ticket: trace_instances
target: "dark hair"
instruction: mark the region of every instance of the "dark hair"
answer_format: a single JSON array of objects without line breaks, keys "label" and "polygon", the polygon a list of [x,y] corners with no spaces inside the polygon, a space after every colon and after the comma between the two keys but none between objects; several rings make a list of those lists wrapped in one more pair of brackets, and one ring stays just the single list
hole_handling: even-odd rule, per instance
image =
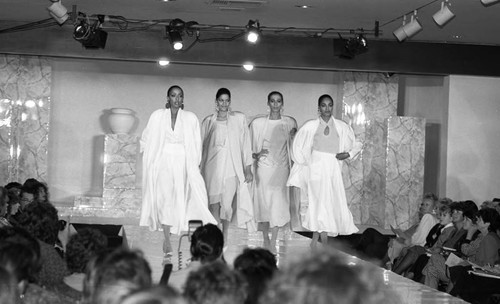
[{"label": "dark hair", "polygon": [[0,264],[12,273],[14,273],[18,281],[25,280],[34,282],[37,275],[41,268],[41,262],[40,245],[30,233],[22,228],[8,226],[0,228]]},{"label": "dark hair", "polygon": [[273,91],[269,93],[267,98],[268,102],[269,102],[272,95],[279,95],[281,97],[283,105],[284,103],[284,98],[282,93],[277,91]]},{"label": "dark hair", "polygon": [[323,99],[328,98],[334,102],[333,98],[328,94],[325,94],[321,95],[318,99],[318,107],[319,107]]},{"label": "dark hair", "polygon": [[488,226],[488,231],[492,232],[496,232],[500,227],[500,214],[495,210],[497,209],[489,208],[485,208],[480,210],[479,210],[477,214],[485,223],[490,223],[489,228]]},{"label": "dark hair", "polygon": [[471,213],[477,213],[479,209],[477,205],[474,201],[470,200],[467,200],[462,202],[462,210],[464,214],[466,213],[470,214]]},{"label": "dark hair", "polygon": [[187,301],[181,296],[177,290],[170,286],[166,285],[158,285],[148,289],[141,290],[130,295],[123,300],[120,304],[187,304]]},{"label": "dark hair", "polygon": [[107,238],[102,232],[96,229],[88,228],[79,230],[79,232],[71,236],[66,246],[66,261],[69,271],[73,273],[83,273],[88,262],[95,256],[105,251],[108,245]]},{"label": "dark hair", "polygon": [[24,193],[29,193],[33,195],[34,202],[35,201],[40,201],[40,187],[41,189],[42,187],[46,194],[46,202],[48,201],[48,197],[49,195],[48,191],[48,187],[43,183],[33,178],[28,178],[25,182],[21,188],[21,191],[20,196],[22,197],[23,192]]},{"label": "dark hair", "polygon": [[15,275],[7,270],[3,265],[0,265],[0,303],[12,304],[17,303],[19,298],[18,285],[16,281]]},{"label": "dark hair", "polygon": [[245,282],[239,273],[230,269],[226,264],[220,261],[212,262],[204,265],[197,270],[190,273],[187,279],[184,290],[184,296],[190,303],[203,304],[233,304],[243,303],[246,297],[245,286]]},{"label": "dark hair", "polygon": [[6,185],[5,184],[5,188],[9,190],[10,189],[15,188],[20,189],[22,188],[22,184],[21,184],[17,182],[11,182]]},{"label": "dark hair", "polygon": [[57,239],[60,225],[58,219],[57,210],[51,203],[45,202],[34,202],[27,205],[24,209],[23,213],[20,214],[18,222],[20,226],[24,228],[35,237],[39,240],[53,246]]},{"label": "dark hair", "polygon": [[197,228],[191,237],[191,242],[190,251],[192,256],[192,260],[197,260],[203,262],[210,262],[215,260],[219,258],[222,254],[224,243],[223,235],[221,230],[217,226],[213,224],[207,224]]},{"label": "dark hair", "polygon": [[229,96],[229,98],[231,98],[231,94],[229,90],[230,89],[225,88],[222,88],[218,89],[218,90],[216,94],[216,98],[217,100],[220,96],[225,94]]},{"label": "dark hair", "polygon": [[277,262],[275,257],[269,250],[262,248],[250,249],[252,248],[247,248],[234,260],[234,269],[242,274],[246,278],[248,285],[248,296],[245,304],[251,304],[258,303],[258,300],[263,293],[268,283],[272,278],[277,269]]}]

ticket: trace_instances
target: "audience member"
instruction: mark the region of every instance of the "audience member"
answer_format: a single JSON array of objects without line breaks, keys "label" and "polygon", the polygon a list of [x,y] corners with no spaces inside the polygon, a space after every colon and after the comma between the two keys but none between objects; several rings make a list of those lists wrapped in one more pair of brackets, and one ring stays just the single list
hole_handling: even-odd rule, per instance
[{"label": "audience member", "polygon": [[373,304],[401,303],[391,287],[386,286],[377,273],[375,266],[371,266],[359,263],[353,264],[346,261],[347,257],[338,255],[331,251],[320,251],[306,258],[290,264],[282,271],[278,273],[270,283],[260,303],[279,304],[350,304],[354,303]]},{"label": "audience member", "polygon": [[2,187],[0,187],[0,227],[8,226],[12,226],[8,220],[9,204],[8,205],[9,198],[8,193],[6,189]]},{"label": "audience member", "polygon": [[247,248],[234,260],[234,269],[243,275],[247,282],[247,298],[245,302],[247,304],[256,304],[263,293],[268,283],[272,278],[277,269],[277,261],[275,255],[268,250],[263,248],[254,248],[256,249]]},{"label": "audience member", "polygon": [[41,256],[42,268],[39,274],[38,282],[42,286],[52,290],[57,290],[57,288],[64,284],[63,280],[65,276],[69,275],[66,263],[54,247],[58,236],[59,226],[57,211],[55,207],[51,204],[46,202],[34,202],[25,206],[24,211],[18,219],[18,224],[25,229],[38,240],[41,251]]},{"label": "audience member", "polygon": [[123,248],[118,248],[110,253],[104,253],[96,257],[90,262],[86,272],[86,277],[84,281],[84,286],[83,299],[84,303],[101,304],[118,304],[126,297],[136,291],[152,287],[151,268],[141,252],[136,250],[130,250]]},{"label": "audience member", "polygon": [[0,303],[5,304],[15,304],[19,303],[19,294],[14,274],[8,271],[4,267],[0,265]]},{"label": "audience member", "polygon": [[230,269],[227,264],[221,261],[214,262],[205,264],[196,270],[189,273],[185,286],[183,294],[190,304],[243,304],[246,298],[246,290],[245,281],[239,273]]},{"label": "audience member", "polygon": [[120,304],[187,304],[187,301],[173,288],[169,286],[156,286],[149,289],[146,289],[132,294],[125,298]]},{"label": "audience member", "polygon": [[78,233],[71,236],[66,247],[66,253],[65,257],[68,269],[71,274],[64,278],[64,284],[69,288],[61,288],[60,292],[65,294],[69,297],[81,299],[83,288],[83,282],[85,274],[85,269],[90,260],[94,257],[106,251],[108,245],[106,236],[96,229],[88,228],[79,230]]},{"label": "audience member", "polygon": [[15,279],[21,303],[32,304],[42,304],[73,303],[75,302],[63,298],[58,295],[43,288],[35,283],[40,269],[40,249],[39,242],[24,229],[15,227],[4,227],[0,229],[0,263]]},{"label": "audience member", "polygon": [[221,230],[215,224],[207,224],[197,228],[191,237],[191,243],[190,247],[191,257],[191,261],[187,268],[172,273],[168,283],[179,290],[182,290],[184,284],[190,272],[198,269],[201,265],[219,260],[223,260],[223,256],[224,238]]}]

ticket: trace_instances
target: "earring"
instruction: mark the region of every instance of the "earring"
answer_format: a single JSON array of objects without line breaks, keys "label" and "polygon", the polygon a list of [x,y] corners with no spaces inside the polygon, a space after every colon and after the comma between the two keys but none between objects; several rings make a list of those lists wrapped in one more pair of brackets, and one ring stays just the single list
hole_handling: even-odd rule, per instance
[{"label": "earring", "polygon": [[184,109],[184,104],[182,103],[180,107],[182,109]]},{"label": "earring", "polygon": [[170,107],[170,102],[167,101],[166,105],[165,103],[165,108],[170,109],[171,105]]}]

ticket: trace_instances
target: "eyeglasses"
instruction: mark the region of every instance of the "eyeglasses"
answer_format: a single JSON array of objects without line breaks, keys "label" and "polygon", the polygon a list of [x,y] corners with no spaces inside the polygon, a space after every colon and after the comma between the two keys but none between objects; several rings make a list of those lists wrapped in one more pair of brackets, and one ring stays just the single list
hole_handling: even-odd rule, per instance
[{"label": "eyeglasses", "polygon": [[463,211],[455,209],[455,211],[454,209],[452,213],[458,213],[462,214],[463,212]]}]

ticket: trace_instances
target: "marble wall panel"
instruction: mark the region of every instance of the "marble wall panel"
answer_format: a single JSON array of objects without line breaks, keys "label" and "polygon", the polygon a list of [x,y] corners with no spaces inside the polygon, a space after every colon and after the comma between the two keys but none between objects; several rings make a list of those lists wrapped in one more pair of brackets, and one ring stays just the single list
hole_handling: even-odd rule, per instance
[{"label": "marble wall panel", "polygon": [[135,188],[136,182],[136,159],[138,151],[138,138],[136,135],[118,134],[106,134],[105,137],[104,180],[103,189],[124,188]]},{"label": "marble wall panel", "polygon": [[342,119],[352,126],[358,140],[362,141],[364,147],[359,158],[348,164],[344,170],[344,180],[348,202],[356,223],[381,226],[385,226],[385,183],[387,132],[385,121],[388,117],[396,115],[398,88],[398,76],[387,78],[381,73],[345,72],[344,77],[342,112]]},{"label": "marble wall panel", "polygon": [[9,55],[0,55],[0,183],[4,184],[11,181],[18,181],[22,182],[28,178],[33,177],[42,181],[47,181],[47,155],[49,124],[51,79],[51,66],[46,58]]},{"label": "marble wall panel", "polygon": [[417,215],[423,192],[424,164],[425,148],[425,124],[426,122],[424,118],[405,117],[392,117],[387,120],[387,128],[388,132],[387,139],[386,185],[386,207],[385,211],[386,219],[386,229],[390,225],[407,228],[414,224],[418,219]]}]

